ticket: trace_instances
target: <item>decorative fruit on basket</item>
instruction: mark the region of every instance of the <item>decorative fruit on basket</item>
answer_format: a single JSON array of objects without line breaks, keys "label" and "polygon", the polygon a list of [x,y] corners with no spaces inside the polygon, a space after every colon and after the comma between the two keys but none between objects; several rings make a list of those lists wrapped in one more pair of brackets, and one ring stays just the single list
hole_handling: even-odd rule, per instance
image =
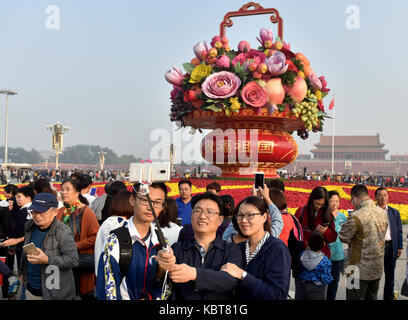
[{"label": "decorative fruit on basket", "polygon": [[[293,151],[289,162],[278,156],[274,159],[258,160],[264,168],[273,168],[266,172],[268,176],[276,176],[275,170],[295,160],[297,153],[297,146],[290,134],[296,130],[300,138],[307,139],[310,131],[322,131],[324,120],[327,116],[324,109],[323,99],[329,91],[324,76],[318,77],[311,67],[311,63],[304,54],[291,52],[291,46],[283,41],[282,30],[283,22],[276,9],[265,9],[255,3],[249,3],[236,12],[227,13],[221,26],[220,35],[213,37],[210,43],[200,42],[193,46],[194,56],[190,62],[183,64],[184,73],[175,66],[165,74],[165,79],[174,86],[171,95],[171,108],[170,119],[179,123],[180,126],[189,126],[200,129],[257,129],[267,131],[267,137],[271,133],[288,136]],[[272,22],[279,23],[279,35],[274,38],[272,30],[262,28],[257,39],[260,44],[255,50],[247,40],[239,41],[236,51],[232,49],[223,29],[225,25],[231,26],[230,16],[273,13]],[[225,164],[216,163],[226,172]],[[278,154],[275,141],[273,153]],[[215,150],[219,150],[220,146],[214,146]],[[230,165],[227,174],[231,175]],[[238,162],[236,169],[241,166]]]}]

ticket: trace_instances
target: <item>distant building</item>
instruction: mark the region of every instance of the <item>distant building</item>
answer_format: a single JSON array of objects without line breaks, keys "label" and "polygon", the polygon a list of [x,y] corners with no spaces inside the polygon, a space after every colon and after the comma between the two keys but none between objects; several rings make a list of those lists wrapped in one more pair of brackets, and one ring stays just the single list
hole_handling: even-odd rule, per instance
[{"label": "distant building", "polygon": [[[334,160],[357,160],[362,161],[385,160],[385,155],[390,151],[383,149],[385,144],[381,143],[379,134],[372,136],[334,136]],[[313,153],[313,158],[317,160],[332,160],[332,136],[325,136],[321,134],[319,143],[315,144],[316,148],[310,151]]]}]

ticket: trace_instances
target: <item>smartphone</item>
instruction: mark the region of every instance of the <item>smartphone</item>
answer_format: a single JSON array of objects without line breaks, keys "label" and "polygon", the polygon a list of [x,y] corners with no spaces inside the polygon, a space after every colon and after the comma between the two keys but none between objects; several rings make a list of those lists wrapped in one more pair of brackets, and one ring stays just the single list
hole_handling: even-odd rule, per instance
[{"label": "smartphone", "polygon": [[27,253],[25,254],[31,254],[29,255],[35,254],[37,253],[37,249],[35,245],[32,242],[28,244],[23,246],[23,250]]},{"label": "smartphone", "polygon": [[96,192],[97,188],[93,187],[92,187],[90,191],[90,195],[95,196],[96,194]]},{"label": "smartphone", "polygon": [[260,187],[264,188],[264,172],[255,172],[254,180],[255,184],[255,189],[259,189],[257,188]]}]

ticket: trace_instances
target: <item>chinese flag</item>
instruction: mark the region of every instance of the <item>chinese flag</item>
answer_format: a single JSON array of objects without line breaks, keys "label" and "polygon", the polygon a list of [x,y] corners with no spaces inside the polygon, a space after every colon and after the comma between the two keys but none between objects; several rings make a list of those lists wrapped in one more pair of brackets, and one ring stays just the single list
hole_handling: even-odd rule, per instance
[{"label": "chinese flag", "polygon": [[329,110],[332,110],[334,106],[334,96],[329,106]]}]

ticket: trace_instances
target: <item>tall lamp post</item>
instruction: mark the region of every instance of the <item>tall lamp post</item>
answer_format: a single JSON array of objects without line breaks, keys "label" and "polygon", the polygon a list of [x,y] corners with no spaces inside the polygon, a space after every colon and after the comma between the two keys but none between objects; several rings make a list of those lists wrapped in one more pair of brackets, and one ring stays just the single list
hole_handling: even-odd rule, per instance
[{"label": "tall lamp post", "polygon": [[100,152],[96,152],[99,154],[99,158],[100,170],[102,171],[104,167],[105,159],[106,151],[105,153],[102,149]]},{"label": "tall lamp post", "polygon": [[68,131],[69,127],[65,126],[63,127],[58,120],[57,124],[51,125],[47,125],[46,127],[52,134],[52,147],[55,152],[56,158],[56,160],[55,169],[58,170],[58,158],[60,153],[61,155],[63,148],[63,137],[64,133]]},{"label": "tall lamp post", "polygon": [[8,162],[8,106],[9,96],[12,95],[16,95],[17,93],[17,92],[10,90],[6,90],[2,89],[4,90],[0,90],[0,94],[5,94],[6,96],[6,109],[5,128],[5,144],[4,149],[5,147],[4,156],[4,162],[7,166]]}]

